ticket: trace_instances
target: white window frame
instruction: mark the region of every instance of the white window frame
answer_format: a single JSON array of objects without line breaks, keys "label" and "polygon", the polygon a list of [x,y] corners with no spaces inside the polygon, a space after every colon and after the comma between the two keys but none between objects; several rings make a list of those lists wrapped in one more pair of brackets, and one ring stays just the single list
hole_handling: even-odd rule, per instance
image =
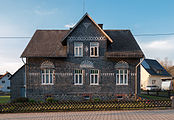
[{"label": "white window frame", "polygon": [[[116,71],[116,85],[128,85],[128,79],[129,81],[128,74],[128,69],[117,69]],[[121,75],[123,75],[123,83],[120,83],[121,79]],[[125,83],[125,75],[127,79],[127,83]],[[121,70],[123,70],[123,74],[120,73]],[[117,79],[117,77],[118,75],[119,77],[118,78],[120,79]],[[125,71],[127,71],[126,75],[125,72]],[[120,82],[117,83],[118,80]],[[117,72],[118,70],[118,74]]]},{"label": "white window frame", "polygon": [[[77,57],[83,57],[83,42],[74,42],[74,56]],[[81,56],[80,53],[80,47],[81,49]],[[82,45],[77,45],[77,44],[81,44]],[[77,54],[75,53],[77,52]],[[76,50],[77,48],[77,51]]]},{"label": "white window frame", "polygon": [[[99,57],[99,42],[90,42],[90,57]],[[97,55],[95,55],[95,47],[97,48]],[[92,47],[94,51],[93,52],[94,54],[93,55],[91,54],[92,50]],[[95,46],[91,46],[93,45],[91,44],[98,44]]]},{"label": "white window frame", "polygon": [[[83,70],[79,69],[76,69],[77,70],[81,70],[82,72],[80,73],[75,73],[75,71],[74,69],[74,85],[83,85],[83,76]],[[79,82],[81,80],[79,79],[81,74],[82,78],[82,83]],[[78,78],[78,82],[76,83],[76,74]]]},{"label": "white window frame", "polygon": [[[54,83],[53,79],[54,81],[54,69],[46,69],[42,69],[41,71],[41,75],[42,85],[53,85]],[[48,83],[45,81],[47,81],[46,77],[47,78],[46,76],[48,75]],[[52,84],[51,82],[51,78],[50,80],[51,76],[52,75]],[[50,71],[48,73],[47,72],[46,74],[46,70]],[[52,73],[50,72],[52,70]],[[42,72],[43,71],[45,72]]]},{"label": "white window frame", "polygon": [[[90,70],[90,81],[90,85],[99,85],[99,75],[99,70],[96,69],[93,69],[92,70]],[[95,75],[97,75],[97,83],[92,83],[92,76],[94,81],[95,81]],[[91,73],[91,72],[93,70],[95,70],[93,71],[97,70],[98,72],[98,73]]]}]

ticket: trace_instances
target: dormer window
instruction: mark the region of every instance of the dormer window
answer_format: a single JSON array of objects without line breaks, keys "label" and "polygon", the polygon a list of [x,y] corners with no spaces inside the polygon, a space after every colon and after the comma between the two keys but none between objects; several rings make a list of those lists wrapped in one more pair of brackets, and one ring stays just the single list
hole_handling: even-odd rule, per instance
[{"label": "dormer window", "polygon": [[83,43],[81,42],[75,42],[74,45],[74,56],[77,57],[83,57]]},{"label": "dormer window", "polygon": [[99,43],[97,42],[90,42],[90,57],[98,57],[99,55]]}]

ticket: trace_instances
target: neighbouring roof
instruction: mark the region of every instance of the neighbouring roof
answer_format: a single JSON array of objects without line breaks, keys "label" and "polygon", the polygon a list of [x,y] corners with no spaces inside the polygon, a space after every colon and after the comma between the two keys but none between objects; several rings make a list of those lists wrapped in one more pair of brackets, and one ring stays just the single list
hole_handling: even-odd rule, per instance
[{"label": "neighbouring roof", "polygon": [[144,55],[132,34],[131,34],[130,30],[104,30],[99,27],[98,24],[96,24],[88,14],[85,14],[83,18],[76,24],[72,30],[37,30],[33,36],[29,43],[22,54],[21,57],[67,57],[67,52],[65,43],[63,46],[63,42],[67,41],[66,40],[66,38],[85,17],[89,17],[89,18],[105,36],[109,42],[108,41],[107,51],[105,54],[106,57],[111,58],[115,57],[124,58],[128,58],[126,57],[133,58],[140,58],[144,57]]},{"label": "neighbouring roof", "polygon": [[0,79],[1,79],[7,75],[8,74],[12,75],[8,72],[7,71],[4,75],[0,75]]},{"label": "neighbouring roof", "polygon": [[150,75],[165,76],[171,76],[160,64],[158,61],[151,59],[144,59],[144,60],[141,64]]}]

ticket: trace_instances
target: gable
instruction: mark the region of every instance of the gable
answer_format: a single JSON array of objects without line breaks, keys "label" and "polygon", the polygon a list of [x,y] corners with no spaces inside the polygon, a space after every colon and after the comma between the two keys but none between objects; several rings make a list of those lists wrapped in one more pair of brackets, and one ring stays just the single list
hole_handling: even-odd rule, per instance
[{"label": "gable", "polygon": [[111,38],[102,30],[98,24],[96,24],[94,20],[86,13],[82,18],[73,28],[64,38],[62,41],[62,44],[65,45],[66,45],[67,41],[67,39],[82,40],[93,40],[98,39],[96,40],[100,39],[98,40],[102,39],[106,39],[110,41],[111,43],[113,42]]}]

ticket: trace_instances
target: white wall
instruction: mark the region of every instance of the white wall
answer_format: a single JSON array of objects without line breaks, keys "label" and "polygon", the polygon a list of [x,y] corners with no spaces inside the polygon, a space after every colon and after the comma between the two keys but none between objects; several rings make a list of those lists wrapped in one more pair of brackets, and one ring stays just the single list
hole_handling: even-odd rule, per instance
[{"label": "white wall", "polygon": [[141,64],[140,68],[141,72],[140,75],[141,73],[140,78],[141,89],[145,89],[148,84],[149,79],[150,75],[144,68]]}]

